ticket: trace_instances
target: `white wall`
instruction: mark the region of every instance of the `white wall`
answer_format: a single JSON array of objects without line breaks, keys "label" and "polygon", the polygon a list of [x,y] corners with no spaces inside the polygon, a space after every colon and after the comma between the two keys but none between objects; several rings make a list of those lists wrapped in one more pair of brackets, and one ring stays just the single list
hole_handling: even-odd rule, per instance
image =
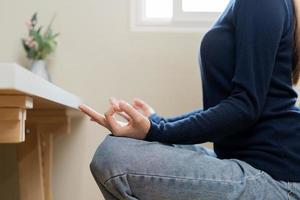
[{"label": "white wall", "polygon": [[[108,98],[112,96],[119,97],[129,101],[134,97],[140,97],[154,106],[159,113],[167,116],[174,115],[189,111],[202,106],[201,84],[199,70],[197,64],[197,52],[201,35],[196,33],[148,33],[130,32],[129,27],[129,0],[122,1],[114,0],[30,0],[24,1],[12,0],[0,0],[0,24],[1,28],[0,47],[0,61],[17,61],[24,65],[28,64],[25,58],[19,39],[27,33],[24,22],[34,11],[38,11],[43,24],[47,23],[53,13],[58,12],[54,28],[60,32],[59,45],[55,55],[51,57],[50,71],[54,83],[80,96],[89,104],[101,112],[105,112],[108,105]],[[90,200],[103,199],[89,171],[89,162],[97,146],[102,140],[108,131],[86,119],[79,121],[73,121],[73,135],[59,136],[55,141],[54,164],[54,200]],[[4,182],[0,180],[0,187],[7,189],[0,190],[0,199],[15,200],[18,195],[11,195],[17,191],[16,176],[11,166],[9,181]],[[13,146],[0,145],[0,168],[7,168],[8,163],[15,167],[15,162],[5,157],[11,157],[14,153]],[[0,169],[0,177],[6,177],[2,174]]]}]

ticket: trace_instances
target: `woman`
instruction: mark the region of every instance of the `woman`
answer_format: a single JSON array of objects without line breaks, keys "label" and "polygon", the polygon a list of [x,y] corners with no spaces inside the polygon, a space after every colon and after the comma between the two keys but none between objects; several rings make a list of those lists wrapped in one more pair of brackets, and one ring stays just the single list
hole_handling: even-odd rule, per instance
[{"label": "woman", "polygon": [[[300,66],[299,58],[300,54],[300,28],[295,26],[300,16],[300,0],[231,0],[228,6],[202,40],[199,57],[203,84],[204,108],[175,118],[163,118],[154,113],[151,107],[138,99],[131,106],[127,102],[112,99],[112,104],[105,116],[97,115],[83,104],[80,108],[100,124],[112,132],[98,148],[91,164],[91,170],[106,199],[155,200],[200,200],[271,199],[300,199],[300,109],[294,105],[298,96],[291,86],[298,82]],[[202,147],[193,144],[213,141],[215,154]],[[114,113],[122,114],[129,122],[126,126],[113,118]],[[140,115],[139,109],[144,112]]]}]

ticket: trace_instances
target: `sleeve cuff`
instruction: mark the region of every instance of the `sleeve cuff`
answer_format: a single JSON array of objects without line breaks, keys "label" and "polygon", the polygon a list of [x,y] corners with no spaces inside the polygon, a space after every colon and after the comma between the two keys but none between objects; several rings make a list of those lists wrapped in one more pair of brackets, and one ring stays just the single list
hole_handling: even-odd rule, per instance
[{"label": "sleeve cuff", "polygon": [[157,141],[158,129],[157,125],[154,121],[150,120],[150,128],[144,140],[147,141]]},{"label": "sleeve cuff", "polygon": [[150,121],[156,122],[154,123],[159,123],[161,119],[161,117],[156,113],[151,114],[148,118],[150,119]]}]

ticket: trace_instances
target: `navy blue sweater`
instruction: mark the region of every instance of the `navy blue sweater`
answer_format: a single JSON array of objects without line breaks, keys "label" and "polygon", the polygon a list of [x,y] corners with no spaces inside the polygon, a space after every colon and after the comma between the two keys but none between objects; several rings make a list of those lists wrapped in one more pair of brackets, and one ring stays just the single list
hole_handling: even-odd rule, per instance
[{"label": "navy blue sweater", "polygon": [[145,140],[150,141],[157,141],[166,143],[195,144],[209,141],[214,143],[214,149],[217,155],[221,159],[235,158],[245,161],[255,167],[268,173],[277,180],[300,182],[300,109],[295,106],[297,94],[292,87],[291,76],[293,64],[293,49],[294,17],[293,0],[232,0],[227,7],[204,37],[201,43],[199,59],[202,80],[204,108],[173,118],[163,118],[155,114],[150,116],[151,126]]}]

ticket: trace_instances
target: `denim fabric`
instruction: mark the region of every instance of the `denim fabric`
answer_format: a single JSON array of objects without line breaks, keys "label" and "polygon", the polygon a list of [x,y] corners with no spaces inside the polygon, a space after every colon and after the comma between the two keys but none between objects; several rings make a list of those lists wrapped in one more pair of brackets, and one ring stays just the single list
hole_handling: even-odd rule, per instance
[{"label": "denim fabric", "polygon": [[225,159],[223,160],[216,158],[214,152],[198,145],[170,145],[157,142],[150,142],[122,137],[115,137],[109,134],[98,148],[90,165],[92,173],[98,185],[106,200],[121,200],[125,199],[132,200],[235,200],[239,199],[248,200],[300,200],[300,183],[287,182],[275,180],[265,172],[254,168],[245,162],[235,159]]}]

